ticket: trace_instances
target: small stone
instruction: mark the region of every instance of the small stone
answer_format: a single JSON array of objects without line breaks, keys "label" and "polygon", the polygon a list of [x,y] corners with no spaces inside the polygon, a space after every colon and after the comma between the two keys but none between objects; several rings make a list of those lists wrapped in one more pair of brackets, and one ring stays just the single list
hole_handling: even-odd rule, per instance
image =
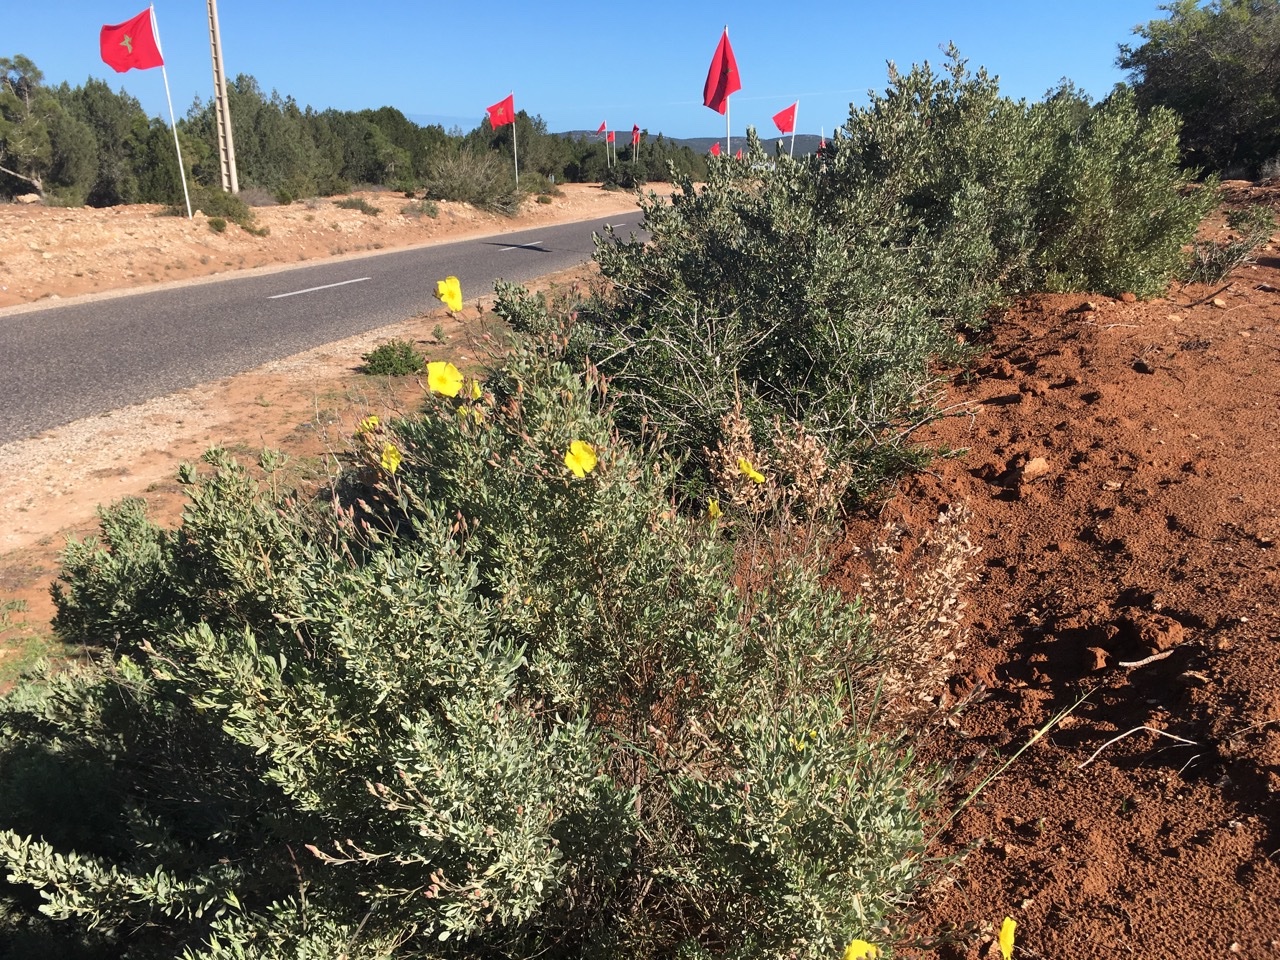
[{"label": "small stone", "polygon": [[1095,312],[1099,309],[1097,304],[1092,301],[1085,301],[1076,307],[1074,312]]},{"label": "small stone", "polygon": [[1220,308],[1224,308],[1228,305],[1225,300],[1219,297],[1215,297],[1210,301],[1213,306]]},{"label": "small stone", "polygon": [[1097,389],[1093,389],[1086,392],[1081,395],[1081,399],[1088,404],[1094,404],[1101,400],[1104,395],[1102,391]]},{"label": "small stone", "polygon": [[1171,322],[1176,323],[1180,323],[1184,321],[1184,319],[1181,315],[1177,314],[1171,314],[1166,318]]},{"label": "small stone", "polygon": [[1042,457],[1034,457],[1022,466],[1019,472],[1018,479],[1020,484],[1030,483],[1045,476],[1051,472],[1051,468],[1046,458]]},{"label": "small stone", "polygon": [[1108,662],[1111,658],[1111,654],[1103,648],[1094,646],[1086,648],[1086,669],[1092,672],[1096,672],[1106,669]]},{"label": "small stone", "polygon": [[1125,292],[1121,294],[1119,299],[1124,303],[1129,304],[1135,303],[1137,299],[1136,295],[1131,292]]}]

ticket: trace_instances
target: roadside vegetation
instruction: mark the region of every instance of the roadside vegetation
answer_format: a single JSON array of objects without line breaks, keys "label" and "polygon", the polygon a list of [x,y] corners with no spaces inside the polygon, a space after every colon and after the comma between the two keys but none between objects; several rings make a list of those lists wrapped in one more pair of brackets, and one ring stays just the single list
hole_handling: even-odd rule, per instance
[{"label": "roadside vegetation", "polygon": [[[817,156],[769,162],[753,137],[744,164],[725,157],[683,175],[672,199],[644,203],[648,245],[611,235],[597,245],[600,285],[583,297],[546,298],[501,285],[496,308],[517,334],[478,371],[388,346],[364,360],[428,370],[423,409],[389,423],[366,417],[329,483],[301,490],[279,480],[279,454],[248,466],[217,450],[181,472],[190,500],[177,530],[152,525],[138,500],[104,509],[99,539],[67,545],[56,593],[56,639],[94,656],[31,673],[0,706],[0,951],[14,956],[244,958],[540,957],[855,958],[891,949],[910,898],[938,869],[926,851],[946,773],[915,764],[909,714],[951,642],[968,549],[959,508],[945,523],[927,602],[911,603],[891,581],[870,581],[859,598],[823,586],[825,540],[841,513],[925,456],[910,445],[912,428],[938,413],[932,362],[961,356],[993,307],[1030,289],[1154,295],[1192,268],[1185,251],[1216,193],[1180,164],[1177,116],[1122,89],[1096,104],[1066,85],[1035,104],[1012,100],[953,52],[944,68],[898,72]],[[483,131],[469,145],[443,141],[422,182],[456,182],[461,150],[493,148]],[[382,170],[417,171],[415,152],[372,137]],[[322,125],[287,102],[267,113]]]},{"label": "roadside vegetation", "polygon": [[[310,197],[342,194],[357,186],[378,186],[431,199],[463,201],[500,212],[513,212],[525,195],[544,192],[552,182],[602,182],[608,171],[604,143],[599,138],[550,135],[542,118],[519,111],[514,124],[521,157],[521,185],[517,191],[511,160],[511,128],[494,131],[486,120],[469,132],[415,124],[393,107],[355,111],[303,109],[290,97],[264,93],[252,76],[241,74],[228,84],[241,193],[257,202],[287,203]],[[170,129],[158,118],[148,118],[135,98],[94,79],[81,86],[47,85],[38,66],[24,56],[0,57],[0,199],[35,192],[46,204],[108,206],[126,203],[184,204]],[[221,192],[213,103],[196,102],[177,126],[192,191]],[[644,143],[637,163],[627,163],[629,185],[670,178],[671,170],[701,178],[706,159],[659,136]],[[216,215],[238,223],[239,219],[219,210]]]}]

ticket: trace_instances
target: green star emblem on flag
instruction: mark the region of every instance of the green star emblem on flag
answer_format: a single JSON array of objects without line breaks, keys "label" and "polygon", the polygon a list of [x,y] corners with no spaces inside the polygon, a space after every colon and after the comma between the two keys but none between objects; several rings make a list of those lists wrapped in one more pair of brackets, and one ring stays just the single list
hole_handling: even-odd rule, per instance
[{"label": "green star emblem on flag", "polygon": [[119,45],[124,46],[128,53],[132,54],[132,39],[127,33]]}]

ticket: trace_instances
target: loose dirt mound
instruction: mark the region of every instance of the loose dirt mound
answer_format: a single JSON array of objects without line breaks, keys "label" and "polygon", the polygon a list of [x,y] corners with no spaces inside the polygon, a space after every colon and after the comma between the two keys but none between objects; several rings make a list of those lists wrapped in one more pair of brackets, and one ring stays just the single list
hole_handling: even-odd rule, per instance
[{"label": "loose dirt mound", "polygon": [[[920,441],[958,452],[905,482],[879,516],[852,527],[845,549],[867,541],[886,522],[918,541],[950,504],[967,504],[980,574],[966,596],[968,639],[944,700],[978,699],[927,739],[929,759],[971,769],[956,802],[1062,709],[1088,697],[942,832],[935,854],[974,850],[949,882],[930,891],[915,929],[922,938],[943,937],[942,957],[997,956],[991,935],[1006,915],[1018,920],[1019,955],[1047,957],[1279,956],[1280,952],[1280,548],[1280,259],[1269,249],[1255,267],[1237,270],[1226,289],[1186,289],[1149,304],[1070,296],[1037,297],[1018,304],[992,326],[978,369],[953,375],[946,400],[968,409],[921,432]],[[856,582],[856,562],[849,554],[837,567]]]}]

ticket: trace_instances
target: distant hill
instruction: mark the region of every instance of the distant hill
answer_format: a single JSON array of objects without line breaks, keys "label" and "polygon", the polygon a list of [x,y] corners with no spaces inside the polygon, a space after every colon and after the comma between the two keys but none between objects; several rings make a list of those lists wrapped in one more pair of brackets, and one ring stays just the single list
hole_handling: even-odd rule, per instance
[{"label": "distant hill", "polygon": [[[676,138],[665,137],[666,142],[679,146],[686,146],[698,153],[707,153],[713,144],[719,142],[723,150],[725,146],[725,137]],[[797,134],[795,138],[795,152],[797,156],[816,151],[821,138],[817,135],[807,134]],[[781,138],[783,153],[790,149],[790,135],[782,137],[761,138],[767,154],[773,155],[777,141]],[[559,136],[574,139],[584,137],[589,140],[601,137],[595,130],[576,130],[555,134]],[[620,150],[630,147],[630,130],[618,130],[616,144]],[[733,139],[734,151],[747,142],[745,133],[735,134]],[[649,140],[654,139],[658,134],[650,133]]]}]

